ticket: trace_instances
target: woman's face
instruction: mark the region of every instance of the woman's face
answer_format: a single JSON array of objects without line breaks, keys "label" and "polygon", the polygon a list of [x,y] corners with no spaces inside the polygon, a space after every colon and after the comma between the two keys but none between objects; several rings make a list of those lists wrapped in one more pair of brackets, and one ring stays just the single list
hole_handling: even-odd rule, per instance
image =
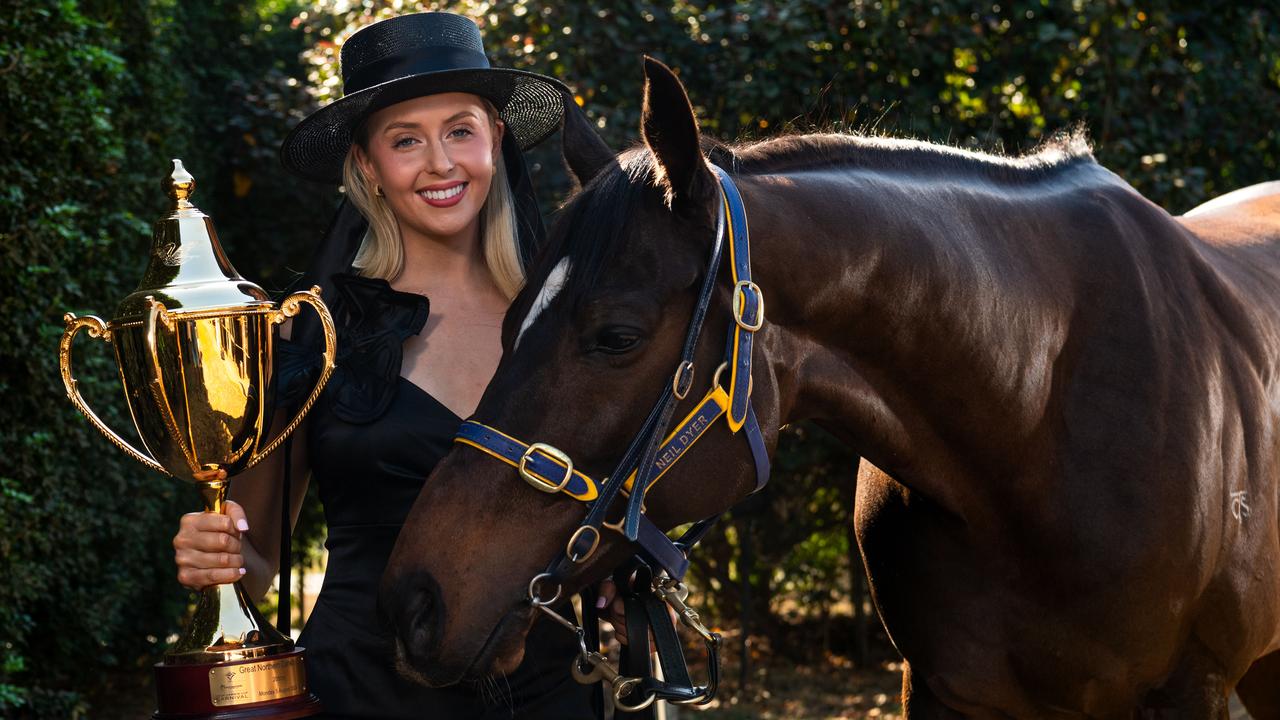
[{"label": "woman's face", "polygon": [[491,118],[485,103],[479,97],[465,93],[443,93],[411,99],[382,109],[368,118],[368,150],[357,149],[357,159],[367,178],[382,188],[386,202],[394,213],[406,238],[416,235],[443,242],[467,241],[477,237],[478,217],[493,179],[503,130],[502,121]]}]

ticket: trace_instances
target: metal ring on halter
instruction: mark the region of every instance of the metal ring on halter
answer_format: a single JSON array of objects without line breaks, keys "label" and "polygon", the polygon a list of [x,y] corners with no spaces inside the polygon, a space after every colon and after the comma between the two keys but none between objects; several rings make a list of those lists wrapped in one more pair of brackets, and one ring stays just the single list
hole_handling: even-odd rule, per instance
[{"label": "metal ring on halter", "polygon": [[[761,328],[765,320],[765,306],[763,294],[758,285],[749,280],[741,280],[735,285],[732,306],[735,322],[744,329],[752,332],[757,331]],[[752,290],[758,302],[758,306],[754,323],[748,323],[743,319],[742,314],[746,306],[745,290]]]},{"label": "metal ring on halter", "polygon": [[[725,361],[718,366],[714,374],[712,387],[720,387],[720,379],[723,371],[729,368],[729,362]],[[748,378],[748,393],[749,397],[753,393],[754,379],[754,375]]]},{"label": "metal ring on halter", "polygon": [[[519,474],[531,485],[540,491],[553,494],[561,491],[568,485],[573,475],[573,464],[568,455],[556,448],[544,443],[533,443],[525,451],[521,457],[518,466]],[[554,484],[532,473],[527,467],[528,461],[534,452],[541,452],[566,466],[564,477],[559,484]]]},{"label": "metal ring on halter", "polygon": [[530,601],[533,606],[538,607],[550,605],[556,602],[560,597],[563,588],[560,582],[556,580],[556,592],[550,599],[544,600],[540,598],[537,591],[540,583],[545,579],[554,579],[551,573],[543,573],[532,577],[528,587],[528,592]]},{"label": "metal ring on halter", "polygon": [[[601,535],[598,529],[590,525],[584,525],[579,527],[571,537],[566,545],[566,555],[573,563],[582,563],[591,557],[597,548],[601,539]],[[573,548],[579,538],[583,532],[588,530],[595,534],[589,549],[579,557],[575,555]]]},{"label": "metal ring on halter", "polygon": [[613,692],[613,698],[615,707],[626,712],[637,712],[650,706],[656,699],[656,694],[650,694],[644,700],[637,704],[633,705],[629,705],[621,699],[629,694],[635,687],[641,683],[642,679],[637,677],[629,677],[622,679],[614,685]]},{"label": "metal ring on halter", "polygon": [[692,386],[694,365],[691,361],[682,361],[682,362],[676,373],[673,377],[672,385],[673,393],[677,399],[683,400],[687,395]]},{"label": "metal ring on halter", "polygon": [[716,368],[716,374],[712,379],[712,387],[723,387],[719,382],[719,378],[728,368],[728,359],[719,365],[719,368]]}]

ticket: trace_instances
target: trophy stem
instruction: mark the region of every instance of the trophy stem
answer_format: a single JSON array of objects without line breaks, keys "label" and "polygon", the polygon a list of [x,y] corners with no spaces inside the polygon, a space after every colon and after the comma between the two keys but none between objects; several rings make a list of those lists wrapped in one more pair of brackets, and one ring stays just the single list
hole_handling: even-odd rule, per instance
[{"label": "trophy stem", "polygon": [[205,503],[205,511],[218,514],[225,514],[225,505],[230,482],[223,473],[225,479],[199,482],[198,488]]},{"label": "trophy stem", "polygon": [[[240,582],[205,587],[201,591],[193,616],[185,634],[166,655],[166,663],[185,664],[242,660],[290,652],[294,642],[264,620]],[[198,482],[198,488],[205,503],[206,512],[224,513],[229,482],[223,471],[221,479]]]}]

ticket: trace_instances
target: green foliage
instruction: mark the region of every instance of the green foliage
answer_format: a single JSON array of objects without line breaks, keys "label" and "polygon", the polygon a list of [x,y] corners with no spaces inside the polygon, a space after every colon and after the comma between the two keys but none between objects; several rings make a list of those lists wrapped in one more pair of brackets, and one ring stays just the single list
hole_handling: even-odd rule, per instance
[{"label": "green foliage", "polygon": [[[198,179],[197,202],[217,220],[229,250],[252,278],[262,266],[277,268],[316,231],[311,215],[323,217],[331,200],[284,180],[273,155],[293,112],[307,109],[306,94],[286,82],[302,46],[300,33],[267,33],[251,3],[121,3],[36,0],[9,6],[0,16],[0,234],[0,310],[7,323],[0,349],[0,428],[0,573],[7,579],[0,587],[0,713],[7,716],[88,717],[90,694],[107,669],[147,667],[178,627],[189,600],[174,579],[171,539],[180,514],[198,507],[197,495],[178,481],[155,475],[127,459],[91,428],[63,397],[57,357],[65,311],[108,316],[141,276],[150,241],[150,223],[167,208],[160,184],[171,157],[182,157]],[[80,334],[74,365],[81,391],[109,426],[132,438],[110,347]],[[270,192],[239,193],[232,179],[242,173]],[[264,231],[271,242],[255,242]]]},{"label": "green foliage", "polygon": [[[243,274],[274,289],[287,284],[329,215],[335,193],[288,178],[276,160],[277,145],[294,122],[337,91],[337,46],[351,31],[373,19],[421,8],[463,11],[481,24],[496,63],[560,76],[571,86],[610,144],[620,149],[638,138],[642,53],[651,53],[680,71],[706,131],[726,140],[749,140],[786,132],[820,130],[882,132],[988,150],[1026,151],[1055,131],[1084,125],[1100,159],[1154,201],[1176,212],[1231,189],[1280,176],[1280,15],[1266,5],[1012,0],[984,4],[882,0],[601,1],[475,0],[441,3],[315,1],[29,0],[0,13],[0,311],[8,322],[0,349],[0,572],[10,581],[0,586],[0,715],[86,718],[104,669],[145,668],[179,624],[187,600],[174,581],[170,541],[179,514],[196,506],[194,493],[170,479],[150,476],[92,431],[63,398],[55,358],[65,310],[107,315],[141,275],[152,221],[165,210],[158,183],[170,157],[182,157],[199,182],[196,203],[214,218],[229,254]],[[792,610],[831,613],[853,584],[848,533],[853,457],[837,443],[802,425],[784,436],[774,481],[764,497],[736,514],[697,557],[698,580],[711,590],[715,616],[731,620],[746,600],[754,624],[767,630],[801,620]],[[107,348],[82,336],[75,369],[85,395],[112,428],[131,428]],[[535,174],[549,206],[569,189],[552,141],[534,154]],[[301,561],[314,548],[319,522],[311,516],[298,547]]]},{"label": "green foliage", "polygon": [[[431,2],[319,0],[302,24],[319,42],[308,56],[311,85],[322,100],[337,93],[337,47],[349,33],[373,20],[412,10],[450,10],[472,16],[485,31],[488,46],[499,64],[547,73],[568,82],[614,148],[637,141],[642,81],[640,55],[652,54],[679,71],[706,131],[724,140],[750,140],[788,132],[822,130],[885,133],[992,151],[1026,152],[1057,131],[1084,125],[1093,140],[1099,160],[1169,211],[1180,212],[1222,192],[1280,176],[1280,11],[1254,3],[1210,5],[1173,0],[1148,3],[1029,0],[997,1],[981,5],[965,2],[791,0],[741,0],[737,2],[618,0],[574,4],[533,0]],[[564,187],[556,158],[547,150],[537,156],[557,192]]]}]

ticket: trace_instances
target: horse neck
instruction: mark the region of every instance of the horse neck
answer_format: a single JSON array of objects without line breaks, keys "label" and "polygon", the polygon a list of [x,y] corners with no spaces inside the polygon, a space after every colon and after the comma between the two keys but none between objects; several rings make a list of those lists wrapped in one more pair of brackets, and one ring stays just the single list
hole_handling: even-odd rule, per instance
[{"label": "horse neck", "polygon": [[776,385],[779,422],[813,418],[828,427],[881,469],[906,471],[905,464],[954,467],[1017,462],[1011,447],[1035,434],[1051,387],[1054,360],[1064,341],[1072,305],[1067,256],[1048,264],[1034,259],[1055,245],[1055,229],[1033,207],[1021,212],[995,189],[958,181],[897,177],[857,170],[832,169],[747,177],[741,182],[750,217],[754,260],[766,294],[771,330],[763,344]]}]

